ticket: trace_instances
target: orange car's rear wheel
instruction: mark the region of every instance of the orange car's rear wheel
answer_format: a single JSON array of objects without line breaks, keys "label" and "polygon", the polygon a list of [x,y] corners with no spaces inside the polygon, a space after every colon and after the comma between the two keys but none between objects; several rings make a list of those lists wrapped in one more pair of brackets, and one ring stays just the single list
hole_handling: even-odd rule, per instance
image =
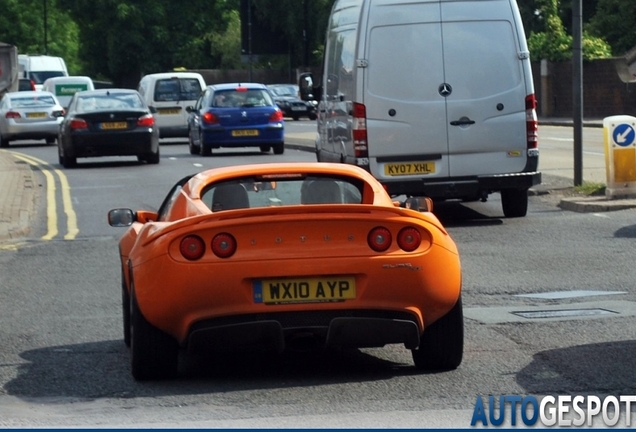
[{"label": "orange car's rear wheel", "polygon": [[179,347],[175,339],[152,325],[145,319],[137,303],[133,287],[131,293],[131,362],[132,374],[135,380],[141,381],[157,379],[169,379],[177,376]]},{"label": "orange car's rear wheel", "polygon": [[412,350],[412,355],[416,368],[422,370],[454,370],[461,364],[463,356],[464,334],[462,302],[460,296],[453,308],[444,316],[425,329],[418,348]]}]

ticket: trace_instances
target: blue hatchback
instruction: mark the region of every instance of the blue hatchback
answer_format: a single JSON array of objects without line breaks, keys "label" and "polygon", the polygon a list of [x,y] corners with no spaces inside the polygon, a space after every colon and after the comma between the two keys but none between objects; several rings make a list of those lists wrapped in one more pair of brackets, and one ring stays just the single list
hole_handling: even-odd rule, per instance
[{"label": "blue hatchback", "polygon": [[233,83],[207,86],[194,106],[186,107],[189,114],[188,122],[189,134],[189,149],[191,154],[211,155],[213,149],[224,147],[259,147],[262,152],[269,152],[272,148],[275,154],[284,154],[284,125],[283,114],[274,101],[271,94],[265,85],[254,83]]}]

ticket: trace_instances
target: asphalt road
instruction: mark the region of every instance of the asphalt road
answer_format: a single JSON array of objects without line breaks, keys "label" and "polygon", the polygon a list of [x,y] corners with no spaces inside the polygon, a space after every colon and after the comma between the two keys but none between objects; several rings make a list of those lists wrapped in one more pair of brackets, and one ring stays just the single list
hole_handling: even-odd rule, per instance
[{"label": "asphalt road", "polygon": [[[94,160],[62,173],[67,179],[78,231],[73,240],[64,240],[69,218],[64,209],[61,183],[56,189],[56,220],[59,233],[50,240],[41,239],[49,229],[46,200],[42,194],[32,233],[14,248],[0,251],[0,427],[97,427],[396,428],[469,427],[476,400],[479,395],[627,395],[636,393],[636,373],[631,362],[636,346],[636,295],[633,259],[636,254],[636,211],[631,209],[604,213],[575,213],[558,208],[559,195],[532,195],[527,218],[504,219],[496,193],[485,203],[447,203],[436,206],[436,212],[457,243],[462,258],[466,337],[464,363],[454,372],[421,374],[415,371],[409,352],[400,346],[322,353],[289,353],[275,357],[240,355],[224,357],[184,357],[178,380],[137,384],[129,373],[129,355],[122,339],[117,241],[123,231],[106,225],[105,212],[112,207],[156,207],[172,184],[182,176],[209,166],[279,160],[314,160],[312,153],[288,149],[282,157],[245,151],[229,151],[208,159],[189,155],[184,144],[168,144],[163,147],[161,164],[154,166],[118,159]],[[57,168],[55,148],[27,143],[10,149],[45,161]],[[36,177],[44,190],[47,178],[37,169]],[[305,122],[297,122],[301,134]]]}]

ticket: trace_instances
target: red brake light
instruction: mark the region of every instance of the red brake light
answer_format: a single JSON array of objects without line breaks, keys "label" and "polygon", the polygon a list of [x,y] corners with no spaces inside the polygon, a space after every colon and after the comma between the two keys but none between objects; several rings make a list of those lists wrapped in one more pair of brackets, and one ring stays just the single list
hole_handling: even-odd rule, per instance
[{"label": "red brake light", "polygon": [[[358,103],[353,103],[353,122],[352,127],[354,151],[356,158],[368,158],[368,143],[367,138],[366,115],[366,109],[365,105]],[[368,161],[367,163],[363,165],[368,165]]]},{"label": "red brake light", "polygon": [[278,122],[283,121],[283,112],[277,109],[274,113],[271,114],[269,118],[269,122]]},{"label": "red brake light", "polygon": [[401,230],[398,234],[397,242],[400,248],[407,252],[413,251],[419,247],[421,243],[421,236],[418,230],[413,227],[406,227]]},{"label": "red brake light", "polygon": [[10,111],[6,113],[5,118],[21,118],[21,116],[18,112]]},{"label": "red brake light", "polygon": [[237,87],[235,90],[238,92],[246,92],[248,89],[245,87]]},{"label": "red brake light", "polygon": [[227,258],[231,256],[235,253],[237,246],[236,240],[231,234],[227,233],[220,233],[215,236],[212,241],[212,250],[214,254],[221,258]]},{"label": "red brake light", "polygon": [[155,122],[154,118],[150,113],[139,118],[137,122],[137,126],[144,127],[150,127],[154,126]]},{"label": "red brake light", "polygon": [[537,104],[536,98],[534,94],[532,94],[527,96],[525,100],[526,114],[527,145],[527,149],[533,149],[538,148],[538,120],[536,112]]},{"label": "red brake light", "polygon": [[392,237],[390,231],[383,227],[375,227],[369,232],[367,240],[370,247],[377,252],[382,252],[386,250],[390,247],[392,241]]},{"label": "red brake light", "polygon": [[210,112],[207,112],[203,114],[202,118],[204,123],[209,124],[218,124],[219,122],[218,117],[214,114]]},{"label": "red brake light", "polygon": [[191,261],[197,260],[201,258],[205,252],[205,244],[203,240],[199,237],[195,235],[188,235],[181,240],[180,247],[180,251],[183,257]]},{"label": "red brake light", "polygon": [[70,126],[71,130],[88,129],[88,125],[86,121],[82,119],[78,118],[73,118],[70,122]]}]

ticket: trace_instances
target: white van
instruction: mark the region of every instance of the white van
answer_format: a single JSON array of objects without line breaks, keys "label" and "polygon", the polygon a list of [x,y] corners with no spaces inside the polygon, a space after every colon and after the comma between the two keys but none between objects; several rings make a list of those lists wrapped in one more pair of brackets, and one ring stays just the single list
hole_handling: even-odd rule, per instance
[{"label": "white van", "polygon": [[157,73],[144,76],[140,81],[137,89],[148,105],[156,110],[155,119],[160,131],[160,138],[173,137],[188,137],[188,114],[185,107],[195,104],[206,84],[201,74],[193,72],[170,72],[168,73]]},{"label": "white van", "polygon": [[66,77],[55,77],[47,79],[43,84],[42,90],[53,93],[57,98],[60,103],[66,110],[72,97],[76,92],[90,90],[94,90],[94,85],[92,79],[86,76],[68,76]]},{"label": "white van", "polygon": [[304,98],[310,94],[320,97],[316,149],[318,161],[351,163],[368,169],[393,195],[428,196],[435,200],[456,199],[485,201],[490,193],[500,192],[504,216],[521,217],[527,214],[528,188],[539,183],[536,103],[528,49],[516,0],[336,0],[332,9],[326,36],[322,84],[316,87],[311,73],[300,75],[299,84]]},{"label": "white van", "polygon": [[53,77],[64,76],[68,76],[68,72],[66,64],[63,58],[59,57],[42,55],[33,55],[19,54],[18,60],[21,77],[29,79],[34,82],[36,90],[41,90],[46,79]]}]

